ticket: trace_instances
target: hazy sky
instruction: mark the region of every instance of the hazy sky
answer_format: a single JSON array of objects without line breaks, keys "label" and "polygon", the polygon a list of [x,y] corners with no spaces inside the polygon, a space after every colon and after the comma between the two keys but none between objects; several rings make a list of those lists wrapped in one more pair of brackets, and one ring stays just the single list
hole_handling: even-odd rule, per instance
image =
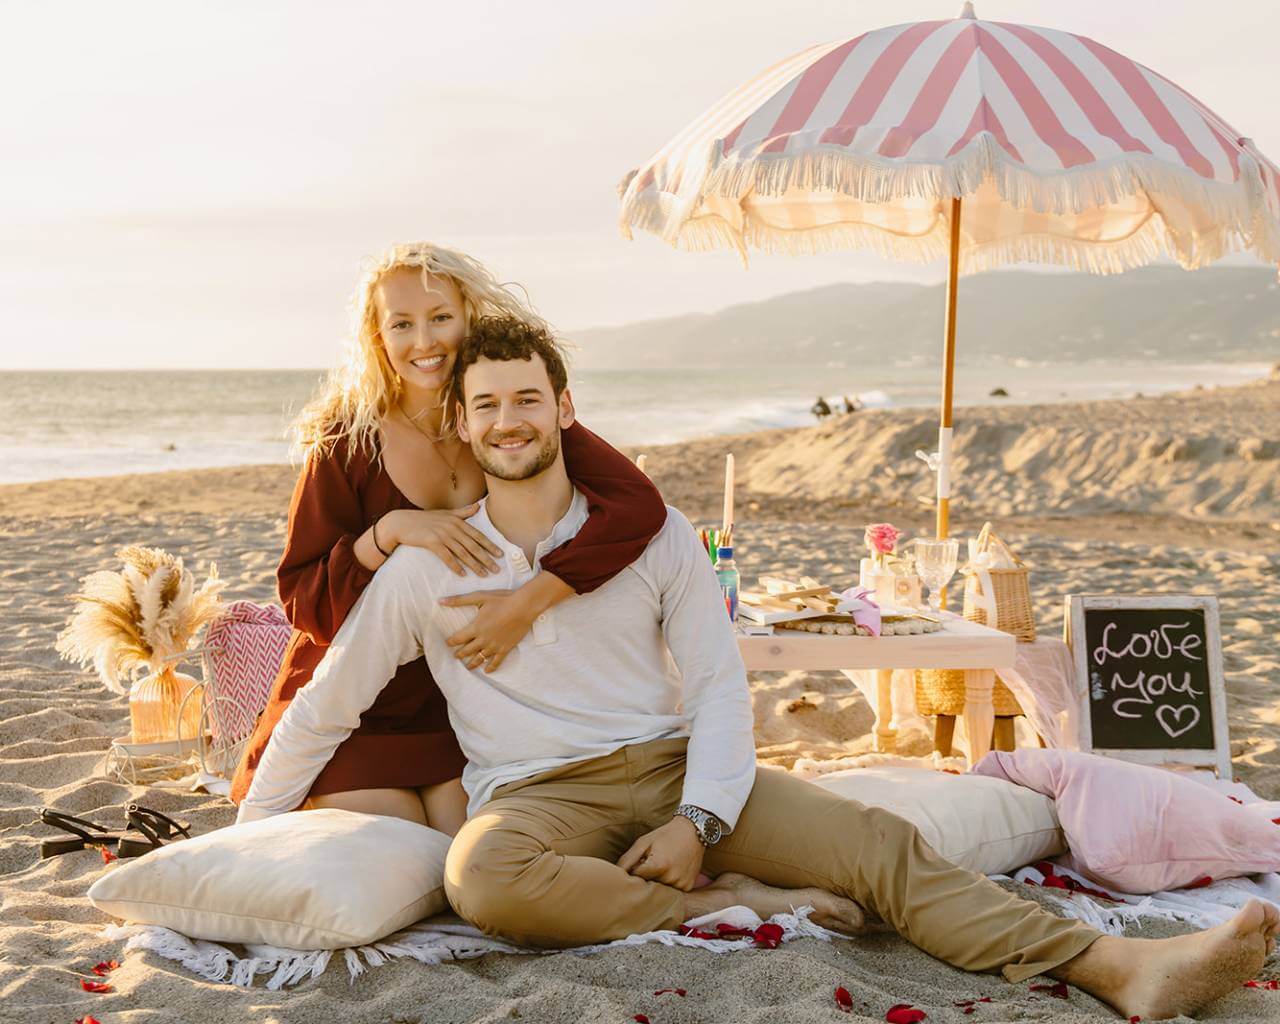
[{"label": "hazy sky", "polygon": [[[0,0],[0,242],[0,368],[319,366],[329,364],[346,326],[346,307],[361,257],[395,240],[425,238],[461,247],[527,287],[543,314],[566,329],[700,310],[839,280],[939,279],[943,268],[888,263],[869,253],[799,259],[757,257],[745,272],[732,254],[678,254],[648,235],[627,243],[618,235],[616,183],[708,105],[773,62],[811,44],[903,21],[956,16],[961,0],[788,0],[787,4],[720,0],[652,0],[639,6],[586,0],[337,3],[258,0],[39,3]],[[977,0],[980,17],[1062,28],[1092,37],[1172,78],[1253,139],[1273,159],[1280,157],[1274,41],[1280,37],[1280,9],[1271,0],[1137,4],[1100,0]]]}]

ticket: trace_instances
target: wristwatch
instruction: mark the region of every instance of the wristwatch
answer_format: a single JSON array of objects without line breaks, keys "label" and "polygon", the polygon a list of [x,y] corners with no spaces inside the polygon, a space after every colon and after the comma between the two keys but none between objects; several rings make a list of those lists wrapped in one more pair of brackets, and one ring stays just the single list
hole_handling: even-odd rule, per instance
[{"label": "wristwatch", "polygon": [[695,825],[700,842],[706,847],[710,847],[721,839],[723,832],[722,822],[713,814],[695,805],[689,804],[682,804],[675,810],[675,815],[686,817]]}]

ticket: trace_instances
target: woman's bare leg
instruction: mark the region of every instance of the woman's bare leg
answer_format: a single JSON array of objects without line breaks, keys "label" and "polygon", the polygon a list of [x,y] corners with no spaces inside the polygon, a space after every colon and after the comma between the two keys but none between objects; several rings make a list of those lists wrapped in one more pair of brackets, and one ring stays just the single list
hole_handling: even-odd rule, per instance
[{"label": "woman's bare leg", "polygon": [[425,814],[425,822],[429,827],[454,837],[465,822],[468,802],[468,798],[459,777],[446,782],[426,787],[420,787],[417,792],[420,798],[420,804]]},{"label": "woman's bare leg", "polygon": [[424,805],[416,789],[381,788],[339,792],[310,797],[304,805],[304,809],[334,808],[369,814],[396,817],[424,825],[428,824]]}]

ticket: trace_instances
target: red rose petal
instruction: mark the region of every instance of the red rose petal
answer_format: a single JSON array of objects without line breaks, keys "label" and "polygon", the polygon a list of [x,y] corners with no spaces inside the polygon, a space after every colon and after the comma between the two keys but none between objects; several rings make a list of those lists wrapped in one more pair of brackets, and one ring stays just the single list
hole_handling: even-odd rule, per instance
[{"label": "red rose petal", "polygon": [[96,966],[92,968],[92,973],[100,977],[103,977],[110,972],[120,967],[120,964],[114,960],[99,962]]},{"label": "red rose petal", "polygon": [[753,935],[752,929],[734,926],[726,923],[721,923],[716,926],[716,930],[719,937],[730,939],[748,937]]},{"label": "red rose petal", "polygon": [[1065,1000],[1069,998],[1069,991],[1066,984],[1061,981],[1052,985],[1038,984],[1034,984],[1030,986],[1030,991],[1035,992],[1044,992],[1055,998],[1063,999]]},{"label": "red rose petal", "polygon": [[98,993],[107,993],[112,991],[112,986],[107,983],[92,981],[81,979],[80,983],[83,990],[87,992]]},{"label": "red rose petal", "polygon": [[1275,824],[1280,825],[1280,818],[1275,818],[1270,820],[1273,822],[1271,823]]},{"label": "red rose petal", "polygon": [[1268,990],[1273,991],[1280,990],[1280,981],[1274,980],[1270,980],[1266,982],[1264,987]]},{"label": "red rose petal", "polygon": [[654,996],[659,996],[665,994],[669,994],[673,993],[683,997],[687,995],[687,991],[682,988],[664,988],[653,992]]},{"label": "red rose petal", "polygon": [[92,1016],[86,1016],[75,1020],[74,1024],[100,1024],[102,1023]]},{"label": "red rose petal", "polygon": [[1129,1024],[1139,1024],[1142,1020],[1141,1016],[1134,1015],[1129,1018]]},{"label": "red rose petal", "polygon": [[915,1024],[927,1018],[925,1011],[915,1008],[910,1004],[896,1004],[886,1013],[885,1020],[890,1024]]},{"label": "red rose petal", "polygon": [[957,1007],[969,1007],[974,1006],[975,1000],[964,1000],[962,1001],[954,1002],[953,1005]]},{"label": "red rose petal", "polygon": [[1212,884],[1214,880],[1210,875],[1202,876],[1187,884],[1184,888],[1193,889],[1206,887]]},{"label": "red rose petal", "polygon": [[1259,982],[1255,980],[1250,980],[1243,983],[1243,987],[1248,988],[1259,988],[1260,986]]},{"label": "red rose petal", "polygon": [[977,1002],[984,1003],[991,1003],[993,998],[989,997],[981,997]]},{"label": "red rose petal", "polygon": [[645,1014],[642,1013],[633,1015],[633,1020],[639,1024],[650,1024],[649,1018]]},{"label": "red rose petal", "polygon": [[769,923],[765,923],[758,927],[753,934],[754,943],[757,947],[770,949],[777,948],[781,943],[784,931],[780,925]]},{"label": "red rose petal", "polygon": [[965,1008],[962,1012],[966,1015],[974,1013],[977,1007],[971,1006]]},{"label": "red rose petal", "polygon": [[1228,795],[1228,799],[1236,803],[1236,804],[1243,805],[1243,801],[1236,797]]},{"label": "red rose petal", "polygon": [[834,998],[838,1008],[843,1012],[848,1013],[852,1013],[853,1004],[852,995],[842,986],[836,988],[834,992]]},{"label": "red rose petal", "polygon": [[117,853],[116,854],[105,847],[99,847],[100,853],[104,864],[109,864],[118,859]]},{"label": "red rose petal", "polygon": [[717,933],[710,932],[700,929],[690,927],[686,925],[681,925],[677,928],[680,935],[702,940],[714,940],[721,939],[723,936]]}]

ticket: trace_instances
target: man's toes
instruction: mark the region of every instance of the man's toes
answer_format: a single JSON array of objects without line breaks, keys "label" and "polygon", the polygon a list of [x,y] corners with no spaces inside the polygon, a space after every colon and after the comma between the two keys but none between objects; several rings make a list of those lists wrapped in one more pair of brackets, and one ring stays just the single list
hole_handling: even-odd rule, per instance
[{"label": "man's toes", "polygon": [[1266,913],[1266,905],[1259,900],[1253,899],[1248,902],[1238,913],[1232,922],[1238,935],[1245,936],[1257,933],[1265,933],[1267,920]]}]

